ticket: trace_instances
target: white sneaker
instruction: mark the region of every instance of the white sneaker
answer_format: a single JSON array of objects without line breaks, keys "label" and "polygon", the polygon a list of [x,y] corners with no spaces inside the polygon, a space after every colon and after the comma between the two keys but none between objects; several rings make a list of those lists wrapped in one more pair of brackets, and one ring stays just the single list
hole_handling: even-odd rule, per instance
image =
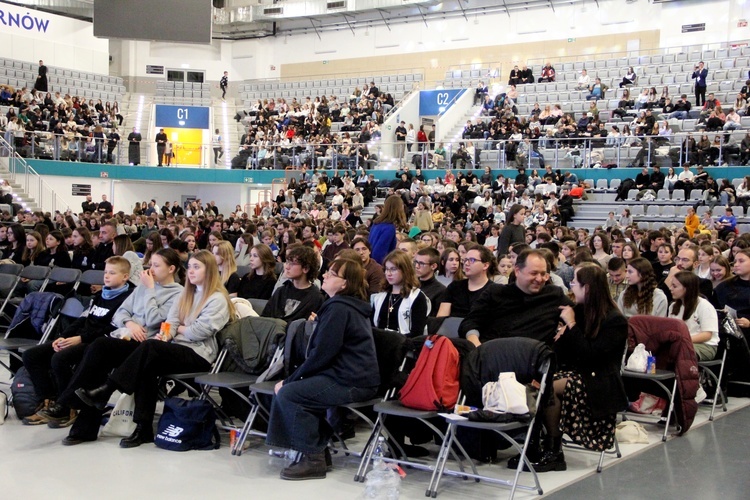
[{"label": "white sneaker", "polygon": [[703,388],[699,384],[699,387],[697,391],[695,400],[697,404],[699,404],[705,399],[706,399],[707,395]]}]

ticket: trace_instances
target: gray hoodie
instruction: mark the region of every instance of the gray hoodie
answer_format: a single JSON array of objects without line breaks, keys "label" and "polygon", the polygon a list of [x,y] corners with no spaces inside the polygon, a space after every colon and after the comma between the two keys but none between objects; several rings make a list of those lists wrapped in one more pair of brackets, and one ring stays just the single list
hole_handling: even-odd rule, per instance
[{"label": "gray hoodie", "polygon": [[[210,363],[214,362],[218,354],[218,344],[215,336],[230,320],[229,308],[224,295],[219,292],[214,292],[208,299],[195,319],[190,320],[190,314],[183,324],[188,328],[181,334],[176,334],[177,330],[180,325],[179,314],[179,299],[175,300],[167,316],[167,321],[171,326],[171,330],[175,343],[189,347]],[[197,290],[194,296],[194,307],[201,303],[202,297],[202,290]]]},{"label": "gray hoodie", "polygon": [[[135,288],[133,292],[123,303],[114,314],[112,324],[119,329],[124,328],[127,321],[134,321],[145,329],[149,338],[155,336],[160,330],[160,326],[167,318],[167,314],[183,289],[183,286],[175,282],[165,286],[155,283],[153,290],[142,285]],[[110,335],[116,337],[121,335]]]}]

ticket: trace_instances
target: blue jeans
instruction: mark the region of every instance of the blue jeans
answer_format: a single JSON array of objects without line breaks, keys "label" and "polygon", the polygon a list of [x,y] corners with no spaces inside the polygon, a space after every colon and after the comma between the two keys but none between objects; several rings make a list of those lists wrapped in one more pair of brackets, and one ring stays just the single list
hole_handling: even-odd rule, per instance
[{"label": "blue jeans", "polygon": [[362,388],[343,386],[324,374],[311,377],[285,384],[273,399],[266,443],[270,446],[294,450],[309,454],[323,452],[332,434],[332,429],[325,417],[327,409],[355,402],[365,401],[374,397],[378,387]]}]

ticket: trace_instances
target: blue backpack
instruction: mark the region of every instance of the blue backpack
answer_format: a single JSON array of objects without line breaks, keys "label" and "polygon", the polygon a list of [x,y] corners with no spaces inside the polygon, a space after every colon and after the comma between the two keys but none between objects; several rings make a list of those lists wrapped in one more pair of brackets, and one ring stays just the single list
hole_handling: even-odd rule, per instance
[{"label": "blue backpack", "polygon": [[187,400],[180,398],[170,398],[165,401],[163,413],[159,421],[155,442],[156,446],[171,451],[206,450],[216,449],[220,448],[220,436],[215,422],[217,417],[214,409],[210,402],[203,400]]}]

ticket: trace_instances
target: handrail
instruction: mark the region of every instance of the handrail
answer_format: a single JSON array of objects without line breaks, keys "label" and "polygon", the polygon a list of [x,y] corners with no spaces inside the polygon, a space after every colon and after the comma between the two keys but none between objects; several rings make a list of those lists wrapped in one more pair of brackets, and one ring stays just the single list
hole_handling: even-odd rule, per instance
[{"label": "handrail", "polygon": [[43,210],[53,213],[58,210],[62,212],[70,210],[70,206],[54,190],[17,152],[14,145],[7,141],[5,137],[0,137],[0,151],[7,153],[8,163],[8,168],[10,173],[11,181],[15,182],[20,180],[20,176],[23,176],[22,182],[18,182],[21,186],[25,195],[36,201],[39,207]]}]

